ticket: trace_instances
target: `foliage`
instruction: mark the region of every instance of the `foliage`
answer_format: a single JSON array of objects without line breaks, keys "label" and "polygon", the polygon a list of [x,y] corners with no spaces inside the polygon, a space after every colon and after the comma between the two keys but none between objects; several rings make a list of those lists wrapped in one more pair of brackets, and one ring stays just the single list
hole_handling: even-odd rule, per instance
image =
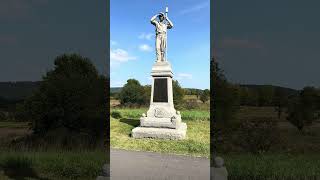
[{"label": "foliage", "polygon": [[173,80],[172,82],[173,90],[173,101],[175,106],[179,106],[183,103],[183,99],[185,94],[184,89],[182,89],[178,81],[177,80]]},{"label": "foliage", "polygon": [[277,88],[276,87],[274,95],[273,104],[275,107],[276,112],[277,110],[278,115],[278,119],[280,119],[285,107],[288,105],[288,95],[285,93],[283,89]]},{"label": "foliage", "polygon": [[271,118],[263,117],[254,117],[254,118],[243,121],[240,126],[240,133],[236,141],[238,141],[245,151],[253,153],[260,153],[269,151],[272,146],[276,143],[279,136],[277,128],[277,122]]},{"label": "foliage", "polygon": [[200,98],[200,100],[204,103],[209,100],[210,96],[210,91],[207,89],[206,89],[201,93]]},{"label": "foliage", "polygon": [[111,117],[113,117],[114,119],[118,119],[122,118],[121,113],[118,111],[111,111],[111,115],[110,113]]},{"label": "foliage", "polygon": [[212,89],[214,106],[214,119],[217,124],[227,126],[231,124],[231,121],[238,110],[240,106],[239,107],[240,104],[239,87],[233,85],[228,82],[223,74],[223,71],[219,68],[218,63],[212,61],[211,64],[211,78],[213,82],[210,89]]},{"label": "foliage", "polygon": [[288,115],[287,120],[291,123],[301,131],[302,131],[304,127],[312,124],[312,123],[316,118],[317,101],[316,103],[318,93],[316,89],[312,87],[305,87],[300,93],[299,95],[290,99],[288,107]]},{"label": "foliage", "polygon": [[32,128],[35,134],[45,134],[53,130],[62,128],[67,130],[66,134],[60,136],[68,136],[68,134],[72,132],[80,134],[84,134],[97,139],[101,137],[108,123],[105,122],[106,108],[106,99],[107,89],[105,85],[107,80],[103,77],[99,75],[96,69],[89,59],[76,54],[64,54],[56,58],[54,63],[55,67],[44,76],[39,88],[32,96],[25,101],[25,107],[32,120]]},{"label": "foliage", "polygon": [[118,96],[118,100],[119,99],[121,104],[123,105],[130,104],[135,104],[142,105],[147,103],[148,99],[146,92],[145,94],[145,89],[137,80],[133,79],[128,79],[127,82],[121,90],[121,91]]},{"label": "foliage", "polygon": [[272,104],[273,97],[274,93],[274,89],[273,86],[267,85],[263,85],[265,86],[261,86],[258,91],[259,96],[258,103],[259,106],[271,106]]}]

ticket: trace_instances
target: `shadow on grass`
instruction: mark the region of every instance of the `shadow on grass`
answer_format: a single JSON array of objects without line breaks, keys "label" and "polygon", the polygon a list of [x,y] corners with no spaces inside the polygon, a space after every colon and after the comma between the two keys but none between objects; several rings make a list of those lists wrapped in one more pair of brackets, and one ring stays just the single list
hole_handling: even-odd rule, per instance
[{"label": "shadow on grass", "polygon": [[124,118],[120,119],[120,122],[125,123],[131,126],[136,127],[140,125],[140,120],[138,119],[133,119]]},{"label": "shadow on grass", "polygon": [[43,180],[50,180],[48,179],[39,177],[35,171],[32,167],[32,162],[30,159],[22,157],[7,157],[1,165],[1,169],[4,171],[4,175],[10,178],[10,179],[19,180],[26,180],[32,178],[32,179]]}]

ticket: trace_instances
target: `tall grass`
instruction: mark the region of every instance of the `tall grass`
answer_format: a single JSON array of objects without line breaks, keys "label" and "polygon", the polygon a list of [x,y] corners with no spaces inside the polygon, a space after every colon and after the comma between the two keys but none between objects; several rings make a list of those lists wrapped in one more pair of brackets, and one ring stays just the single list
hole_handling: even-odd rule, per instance
[{"label": "tall grass", "polygon": [[0,179],[5,177],[5,176],[15,178],[23,176],[23,177],[36,178],[43,177],[51,179],[95,179],[100,173],[102,169],[103,164],[106,163],[107,158],[107,154],[101,151],[89,152],[82,151],[76,152],[68,152],[63,152],[0,152],[0,166],[3,170],[4,177],[0,175]]},{"label": "tall grass", "polygon": [[236,154],[222,155],[226,162],[226,166],[228,171],[229,176],[228,179],[231,180],[244,180],[242,179],[251,180],[320,180],[320,154],[296,154],[298,155],[279,153],[273,153],[271,154],[256,155],[246,154]]}]

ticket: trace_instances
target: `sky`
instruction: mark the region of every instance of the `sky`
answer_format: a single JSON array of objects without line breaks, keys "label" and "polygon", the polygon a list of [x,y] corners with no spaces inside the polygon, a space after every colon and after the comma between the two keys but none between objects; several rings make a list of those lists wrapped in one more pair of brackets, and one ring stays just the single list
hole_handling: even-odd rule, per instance
[{"label": "sky", "polygon": [[55,57],[65,53],[78,53],[83,56],[90,58],[101,74],[107,74],[108,61],[107,56],[108,51],[107,46],[107,34],[106,23],[107,15],[106,6],[107,2],[102,0],[94,1],[80,0],[2,0],[0,2],[0,81],[36,81],[41,80],[42,76],[49,70],[53,68],[53,64]]},{"label": "sky", "polygon": [[297,89],[301,89],[305,86],[311,86],[320,87],[320,60],[319,56],[320,48],[320,25],[319,21],[320,13],[319,9],[320,5],[320,1],[277,0],[260,1],[240,0],[227,0],[223,1],[215,1],[214,10],[214,39],[215,43],[214,47],[217,60],[224,71],[228,79],[235,83],[248,84],[270,84],[283,86]]},{"label": "sky", "polygon": [[151,17],[157,13],[165,11],[165,7],[169,6],[169,19],[173,22],[174,27],[168,30],[168,59],[172,66],[174,76],[173,78],[179,82],[182,87],[187,88],[209,89],[210,85],[210,71],[209,67],[210,57],[210,1],[208,0],[150,0],[110,0],[110,43],[110,77],[111,87],[120,87],[124,85],[128,79],[132,78],[136,79],[143,85],[151,84],[151,69],[156,59],[155,48],[155,28],[150,22]]}]

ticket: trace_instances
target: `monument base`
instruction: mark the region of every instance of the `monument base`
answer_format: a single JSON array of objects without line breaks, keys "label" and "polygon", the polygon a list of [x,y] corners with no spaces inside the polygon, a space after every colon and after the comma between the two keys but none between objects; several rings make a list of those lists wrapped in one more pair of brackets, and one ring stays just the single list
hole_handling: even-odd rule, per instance
[{"label": "monument base", "polygon": [[187,126],[186,123],[181,123],[181,124],[177,129],[163,128],[145,127],[137,127],[132,130],[132,137],[135,138],[154,138],[161,139],[180,140],[185,139],[186,137]]}]

